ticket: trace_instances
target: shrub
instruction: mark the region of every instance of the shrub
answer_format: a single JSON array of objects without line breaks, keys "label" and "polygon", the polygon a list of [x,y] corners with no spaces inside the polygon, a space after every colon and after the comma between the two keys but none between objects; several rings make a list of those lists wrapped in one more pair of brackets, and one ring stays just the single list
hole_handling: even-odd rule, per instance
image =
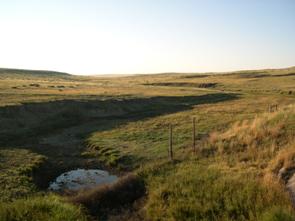
[{"label": "shrub", "polygon": [[99,215],[103,215],[108,210],[121,207],[127,204],[127,205],[133,202],[140,197],[144,195],[145,191],[144,183],[137,175],[130,174],[120,178],[116,183],[97,187],[89,190],[85,190],[80,192],[75,196],[69,198],[69,201],[76,204],[81,204],[87,208],[92,214]]}]

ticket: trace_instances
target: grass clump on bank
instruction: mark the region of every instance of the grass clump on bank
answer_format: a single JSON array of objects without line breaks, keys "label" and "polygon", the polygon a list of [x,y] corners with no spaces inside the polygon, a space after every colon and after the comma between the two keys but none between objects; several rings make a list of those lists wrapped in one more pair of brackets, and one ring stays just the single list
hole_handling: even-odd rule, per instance
[{"label": "grass clump on bank", "polygon": [[86,221],[87,219],[86,215],[84,215],[80,207],[75,206],[68,203],[63,202],[60,198],[56,196],[51,195],[44,197],[33,197],[26,199],[20,199],[10,203],[0,203],[0,220],[3,221],[64,221]]},{"label": "grass clump on bank", "polygon": [[289,106],[282,110],[272,113],[265,113],[260,116],[256,116],[253,120],[245,120],[234,123],[230,128],[222,132],[212,132],[207,140],[207,142],[203,151],[212,153],[216,152],[221,155],[231,155],[240,161],[248,162],[270,160],[275,157],[278,151],[291,144],[294,143],[294,131],[292,128],[295,121],[295,115],[294,106]]},{"label": "grass clump on bank", "polygon": [[235,220],[239,221],[246,220],[274,221],[275,220],[286,221],[295,219],[288,195],[284,192],[279,184],[274,182],[266,185],[259,181],[255,174],[231,173],[224,173],[215,169],[209,169],[205,166],[201,166],[201,162],[194,161],[180,163],[176,165],[160,170],[148,179],[148,190],[149,194],[146,207],[148,217],[152,220],[173,220],[177,221],[186,220],[220,221]]},{"label": "grass clump on bank", "polygon": [[294,174],[295,162],[295,143],[288,147],[279,151],[275,158],[271,160],[267,169],[267,174],[270,175],[279,177],[283,182],[288,182],[288,179]]},{"label": "grass clump on bank", "polygon": [[279,169],[284,168],[294,168],[295,166],[295,147],[294,145],[279,152],[277,156],[271,163],[271,167],[274,172],[279,172]]},{"label": "grass clump on bank", "polygon": [[40,165],[42,165],[45,159],[45,157],[24,149],[0,149],[0,167],[1,171],[0,176],[0,201],[10,201],[14,199],[23,197],[33,193],[37,191],[36,187],[33,182],[33,175]]},{"label": "grass clump on bank", "polygon": [[115,148],[104,146],[103,146],[99,143],[92,143],[94,144],[89,144],[86,151],[82,153],[81,154],[82,157],[89,158],[93,157],[97,158],[106,165],[109,166],[118,166],[123,157],[119,150]]}]

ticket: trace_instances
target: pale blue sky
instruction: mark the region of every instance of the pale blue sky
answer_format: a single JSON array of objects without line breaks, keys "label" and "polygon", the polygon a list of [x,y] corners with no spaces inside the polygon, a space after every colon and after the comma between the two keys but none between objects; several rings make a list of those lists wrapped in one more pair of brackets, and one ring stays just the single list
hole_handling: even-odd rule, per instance
[{"label": "pale blue sky", "polygon": [[244,69],[273,68],[295,66],[295,0],[123,0],[29,0],[0,0],[0,67],[56,70],[79,74],[140,73],[226,71]]}]

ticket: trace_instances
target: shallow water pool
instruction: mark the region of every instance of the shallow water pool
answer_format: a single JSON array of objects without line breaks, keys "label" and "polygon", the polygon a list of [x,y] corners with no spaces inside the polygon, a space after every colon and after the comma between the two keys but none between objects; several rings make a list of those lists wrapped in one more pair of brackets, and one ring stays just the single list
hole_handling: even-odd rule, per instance
[{"label": "shallow water pool", "polygon": [[64,173],[59,176],[52,182],[50,184],[48,189],[52,191],[63,192],[61,191],[69,190],[74,191],[82,189],[88,189],[92,187],[105,184],[109,184],[115,182],[118,178],[118,177],[114,175],[110,175],[107,171],[103,170],[93,169],[75,169],[77,170],[72,170]]}]

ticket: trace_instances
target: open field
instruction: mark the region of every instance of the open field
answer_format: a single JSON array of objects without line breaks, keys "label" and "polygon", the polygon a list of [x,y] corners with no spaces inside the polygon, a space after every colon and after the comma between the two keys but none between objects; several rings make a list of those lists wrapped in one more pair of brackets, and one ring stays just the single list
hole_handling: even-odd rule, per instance
[{"label": "open field", "polygon": [[[0,220],[24,220],[21,215],[27,213],[27,220],[66,220],[59,212],[65,210],[71,215],[68,220],[211,220],[218,221],[233,220],[290,221],[295,219],[295,212],[292,205],[293,196],[285,185],[294,173],[295,163],[295,67],[284,69],[242,71],[227,73],[193,73],[189,74],[173,73],[116,77],[100,77],[72,76],[65,73],[0,69]],[[101,168],[126,178],[112,186],[85,193],[73,193],[57,196],[46,190],[50,181],[63,172],[77,168]],[[173,139],[174,161],[168,159],[169,124],[173,126]],[[196,153],[192,152],[192,118],[196,118]],[[109,197],[113,198],[112,192],[120,194],[121,190],[122,198],[118,198],[119,205],[112,204]],[[128,181],[138,193],[131,196],[128,188]],[[127,179],[129,173],[133,173],[134,177]],[[124,200],[124,196],[130,196],[129,200]],[[103,202],[106,208],[99,207]],[[49,218],[48,213],[54,214]]]}]

